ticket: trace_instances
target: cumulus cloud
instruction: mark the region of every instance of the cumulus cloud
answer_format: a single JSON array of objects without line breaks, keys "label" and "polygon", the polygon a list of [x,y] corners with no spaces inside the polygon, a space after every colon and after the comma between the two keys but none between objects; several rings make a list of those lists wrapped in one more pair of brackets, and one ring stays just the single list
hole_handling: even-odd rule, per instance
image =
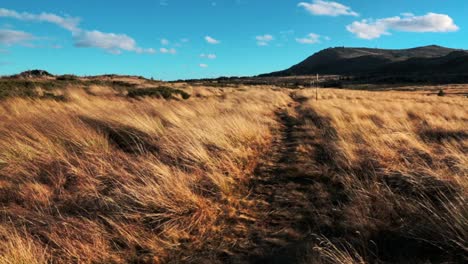
[{"label": "cumulus cloud", "polygon": [[177,53],[176,49],[172,48],[169,49],[165,48],[160,48],[160,52],[163,54],[175,54]]},{"label": "cumulus cloud", "polygon": [[17,44],[21,44],[28,45],[28,42],[35,39],[33,35],[26,32],[7,29],[0,29],[0,44],[9,45]]},{"label": "cumulus cloud", "polygon": [[161,44],[164,45],[169,45],[170,43],[171,42],[167,39],[163,38],[162,40],[161,38]]},{"label": "cumulus cloud", "polygon": [[[65,16],[60,16],[55,14],[47,13],[34,14],[25,12],[22,13],[12,10],[0,8],[0,17],[10,18],[24,21],[43,22],[51,23],[61,27],[71,32],[73,37],[75,47],[93,47],[103,49],[114,54],[119,54],[123,51],[127,51],[139,53],[147,53],[151,54],[156,52],[153,48],[142,48],[137,45],[134,39],[124,34],[106,33],[97,30],[89,31],[79,27],[80,19],[75,17]],[[25,32],[4,30],[3,35],[3,42],[0,42],[6,44],[24,43],[35,38],[33,36]]]},{"label": "cumulus cloud", "polygon": [[220,42],[220,41],[212,37],[208,36],[206,36],[205,39],[206,42],[210,44],[219,44]]},{"label": "cumulus cloud", "polygon": [[[302,38],[296,38],[296,40],[298,43],[305,44],[312,44],[319,43],[321,38],[321,36],[317,34],[313,33],[309,33],[306,37]],[[323,37],[326,39],[329,37]]]},{"label": "cumulus cloud", "polygon": [[217,55],[215,54],[200,54],[200,57],[203,58],[212,59],[216,59],[217,57]]},{"label": "cumulus cloud", "polygon": [[199,67],[203,68],[207,68],[208,66],[209,65],[205,64],[201,63],[203,64],[199,64]]},{"label": "cumulus cloud", "polygon": [[93,31],[83,31],[75,32],[73,37],[76,47],[95,47],[103,49],[111,53],[115,54],[119,54],[123,51],[130,51],[138,53],[149,53],[151,54],[157,52],[153,49],[144,49],[137,46],[136,41],[132,38],[124,34],[105,33],[95,30]]},{"label": "cumulus cloud", "polygon": [[381,37],[383,35],[390,35],[391,30],[407,32],[451,32],[456,31],[460,28],[454,23],[454,21],[450,16],[443,14],[429,13],[423,16],[416,16],[410,13],[404,13],[402,17],[398,16],[374,20],[366,20],[356,21],[347,26],[347,30],[355,35],[359,38],[366,39],[373,39]]},{"label": "cumulus cloud", "polygon": [[266,34],[265,35],[257,36],[256,35],[257,45],[260,46],[268,46],[270,42],[274,40],[274,37],[272,35]]},{"label": "cumulus cloud", "polygon": [[80,18],[57,16],[59,15],[49,13],[33,14],[25,12],[20,13],[16,11],[2,8],[0,8],[0,17],[12,18],[20,20],[27,21],[46,22],[55,24],[70,31],[74,31],[78,30],[78,26],[80,22]]},{"label": "cumulus cloud", "polygon": [[304,8],[309,12],[314,15],[331,16],[338,16],[342,15],[353,16],[359,16],[359,14],[355,12],[349,7],[339,3],[330,1],[319,0],[314,0],[312,3],[302,2],[297,5]]}]

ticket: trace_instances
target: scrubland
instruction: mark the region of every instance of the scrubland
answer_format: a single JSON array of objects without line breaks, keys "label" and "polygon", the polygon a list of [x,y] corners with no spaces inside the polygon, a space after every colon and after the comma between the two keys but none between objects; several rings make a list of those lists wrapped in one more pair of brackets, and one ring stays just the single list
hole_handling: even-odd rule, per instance
[{"label": "scrubland", "polygon": [[178,87],[190,96],[163,98],[151,97],[155,90],[126,97],[124,92],[104,86],[95,85],[86,89],[72,87],[62,88],[59,98],[9,97],[0,102],[0,263],[241,263],[245,262],[292,263],[454,263],[467,261],[468,208],[466,202],[468,183],[467,177],[468,113],[466,98],[428,96],[406,92],[372,92],[322,89],[317,102],[313,90],[294,90],[266,87],[224,88]]}]

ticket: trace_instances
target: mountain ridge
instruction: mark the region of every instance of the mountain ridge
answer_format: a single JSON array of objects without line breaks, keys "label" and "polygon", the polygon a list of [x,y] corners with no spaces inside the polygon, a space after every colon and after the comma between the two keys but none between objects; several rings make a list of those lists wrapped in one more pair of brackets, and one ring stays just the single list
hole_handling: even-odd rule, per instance
[{"label": "mountain ridge", "polygon": [[[375,73],[390,74],[402,72],[407,73],[427,72],[433,70],[455,73],[460,72],[466,72],[468,69],[468,65],[465,60],[468,62],[468,51],[461,49],[455,49],[434,45],[405,49],[383,49],[359,47],[337,47],[324,49],[310,56],[303,61],[285,70],[259,75],[259,77],[273,77],[303,75],[322,74],[353,75],[360,74]],[[442,65],[451,65],[456,64],[455,68],[446,68]]]}]

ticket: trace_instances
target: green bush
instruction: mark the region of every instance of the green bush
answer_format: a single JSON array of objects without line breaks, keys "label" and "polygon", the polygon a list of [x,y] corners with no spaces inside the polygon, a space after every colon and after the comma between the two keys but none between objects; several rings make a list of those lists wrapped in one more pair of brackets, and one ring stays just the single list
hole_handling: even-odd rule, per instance
[{"label": "green bush", "polygon": [[143,97],[154,97],[168,99],[175,99],[174,95],[179,95],[185,100],[190,98],[190,94],[189,94],[184,91],[165,86],[159,86],[161,87],[145,88],[136,88],[128,90],[128,92],[127,96],[132,98]]}]

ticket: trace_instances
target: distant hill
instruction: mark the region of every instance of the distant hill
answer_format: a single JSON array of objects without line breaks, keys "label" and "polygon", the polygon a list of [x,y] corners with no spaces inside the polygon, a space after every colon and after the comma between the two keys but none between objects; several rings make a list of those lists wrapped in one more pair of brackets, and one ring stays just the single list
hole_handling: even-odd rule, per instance
[{"label": "distant hill", "polygon": [[293,76],[319,74],[342,75],[350,75],[371,74],[375,73],[382,74],[403,74],[436,72],[438,74],[447,74],[468,73],[468,51],[457,49],[452,49],[434,45],[415,48],[395,50],[387,49],[357,48],[348,48],[342,47],[325,49],[311,56],[302,62],[286,70],[260,75],[260,77],[270,77]]},{"label": "distant hill", "polygon": [[12,76],[12,77],[29,79],[32,78],[43,78],[54,77],[54,75],[53,75],[48,72],[44,70],[36,70],[38,69],[34,70],[25,71],[19,74]]}]

